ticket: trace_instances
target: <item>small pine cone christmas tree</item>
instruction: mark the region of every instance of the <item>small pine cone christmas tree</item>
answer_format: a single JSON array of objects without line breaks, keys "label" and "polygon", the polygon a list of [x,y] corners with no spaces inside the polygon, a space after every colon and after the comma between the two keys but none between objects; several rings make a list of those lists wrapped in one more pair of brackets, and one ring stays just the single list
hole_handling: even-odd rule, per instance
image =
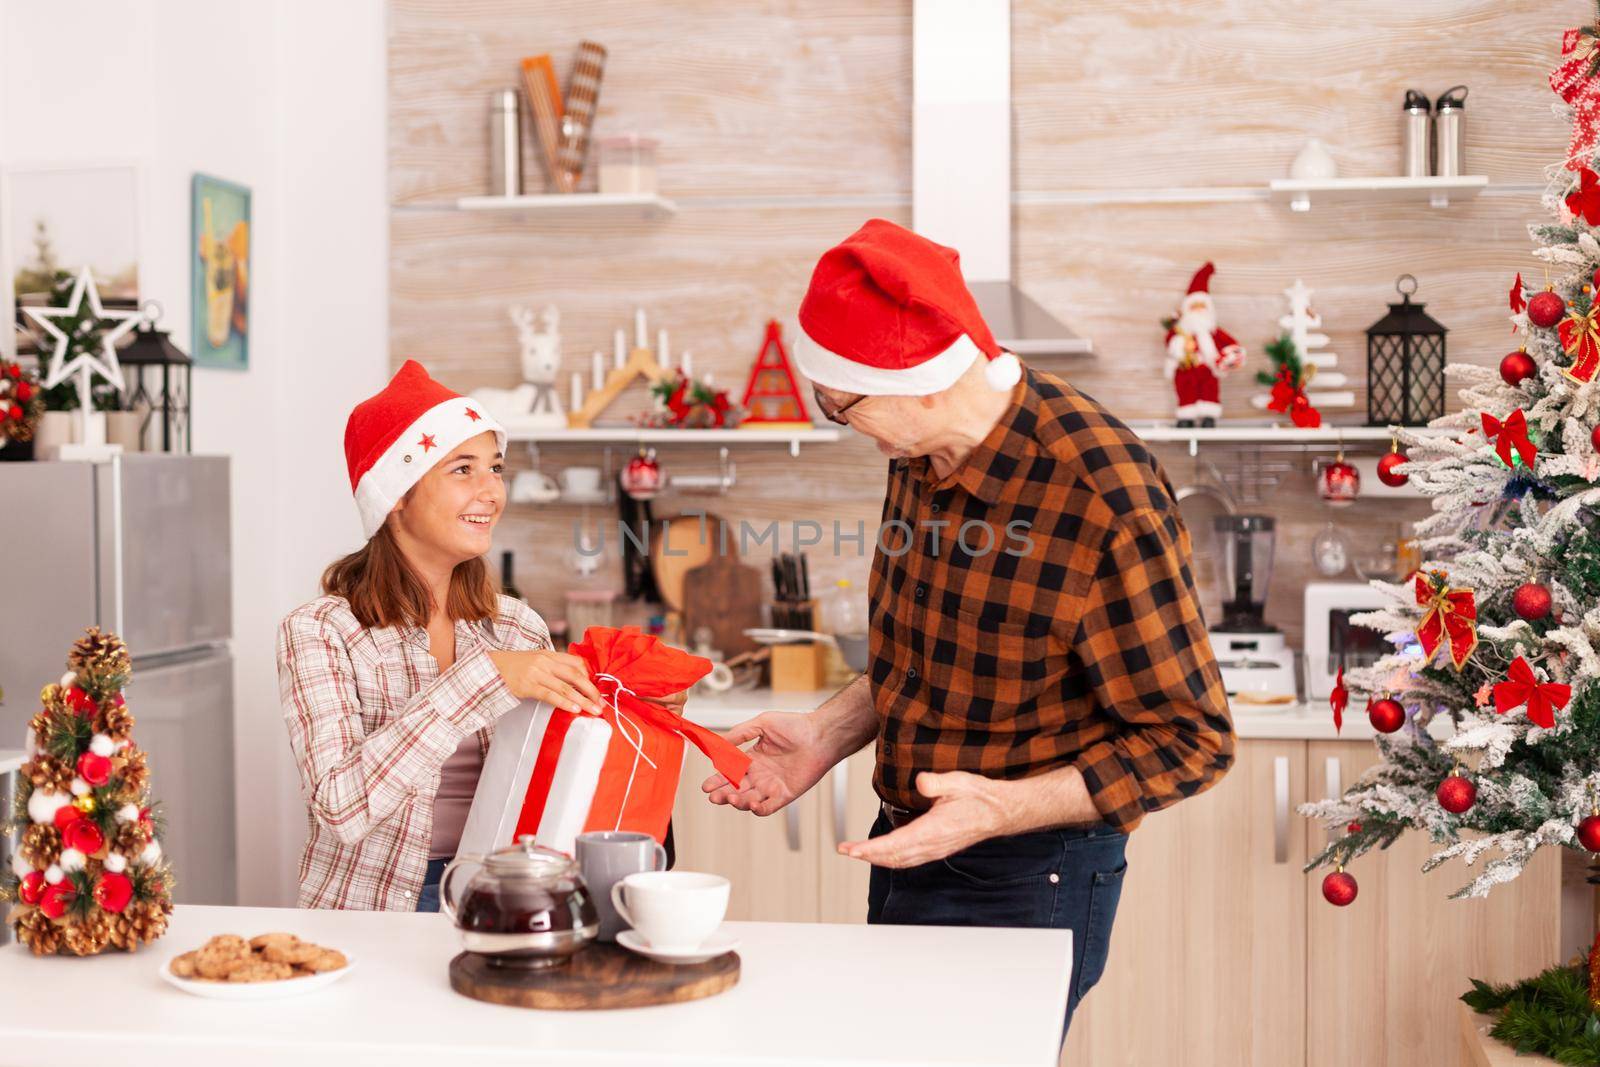
[{"label": "small pine cone christmas tree", "polygon": [[43,870],[55,864],[59,859],[62,841],[61,834],[55,825],[47,823],[37,823],[29,826],[23,834],[19,849],[20,855],[37,870]]},{"label": "small pine cone christmas tree", "polygon": [[[10,915],[19,938],[37,954],[93,955],[113,946],[129,950],[163,936],[171,909],[171,877],[150,815],[148,755],[132,743],[133,720],[120,693],[130,674],[130,654],[118,636],[90,628],[74,646],[69,658],[73,676],[40,692],[44,708],[29,721],[31,758],[23,765],[16,812],[27,819],[14,865],[0,874],[0,895],[17,902]],[[61,859],[66,849],[73,860],[62,878]]]},{"label": "small pine cone christmas tree", "polygon": [[27,914],[15,920],[15,931],[19,941],[27,946],[34,954],[40,956],[57,954],[61,944],[62,936],[62,928],[35,908],[29,910]]}]

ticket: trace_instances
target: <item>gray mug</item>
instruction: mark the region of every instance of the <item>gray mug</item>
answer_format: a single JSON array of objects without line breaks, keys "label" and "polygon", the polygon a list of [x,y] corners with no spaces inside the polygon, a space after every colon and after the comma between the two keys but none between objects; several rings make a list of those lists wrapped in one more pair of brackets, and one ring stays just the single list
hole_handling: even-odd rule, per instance
[{"label": "gray mug", "polygon": [[631,874],[642,872],[664,870],[666,866],[666,851],[650,834],[622,831],[592,831],[577,835],[575,851],[584,881],[600,915],[599,941],[611,942],[626,925],[612,904],[612,886]]}]

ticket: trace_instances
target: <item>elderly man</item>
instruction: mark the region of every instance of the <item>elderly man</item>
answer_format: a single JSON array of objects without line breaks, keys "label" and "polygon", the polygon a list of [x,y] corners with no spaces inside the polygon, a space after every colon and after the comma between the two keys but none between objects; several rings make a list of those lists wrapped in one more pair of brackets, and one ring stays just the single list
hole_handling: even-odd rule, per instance
[{"label": "elderly man", "polygon": [[751,771],[737,786],[715,775],[703,787],[713,801],[768,816],[799,797],[840,760],[876,741],[875,787],[883,806],[868,840],[841,844],[841,853],[871,863],[868,922],[1055,927],[1074,931],[1074,962],[1067,1016],[1102,973],[1126,865],[1126,837],[1144,815],[1208,788],[1233,761],[1233,726],[1194,590],[1188,539],[1169,482],[1140,439],[1102,407],[1058,378],[1027,369],[997,346],[962,279],[957,254],[884,220],[873,220],[820,259],[802,306],[795,356],[826,416],[872,438],[890,459],[883,519],[870,584],[870,670],[810,714],[763,713],[732,731],[734,743],[755,741]]}]

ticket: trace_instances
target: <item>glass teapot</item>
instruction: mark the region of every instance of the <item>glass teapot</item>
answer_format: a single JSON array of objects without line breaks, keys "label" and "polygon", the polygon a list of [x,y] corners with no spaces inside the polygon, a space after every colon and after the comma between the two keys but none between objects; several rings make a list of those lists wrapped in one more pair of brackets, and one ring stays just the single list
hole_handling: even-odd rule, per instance
[{"label": "glass teapot", "polygon": [[[490,963],[503,966],[534,968],[562,964],[598,935],[599,916],[575,860],[562,853],[535,845],[533,835],[522,835],[515,844],[486,856],[464,855],[456,857],[444,870],[439,885],[441,908],[460,931],[464,949],[487,957]],[[452,879],[460,870],[475,868],[457,897],[452,892]]]}]

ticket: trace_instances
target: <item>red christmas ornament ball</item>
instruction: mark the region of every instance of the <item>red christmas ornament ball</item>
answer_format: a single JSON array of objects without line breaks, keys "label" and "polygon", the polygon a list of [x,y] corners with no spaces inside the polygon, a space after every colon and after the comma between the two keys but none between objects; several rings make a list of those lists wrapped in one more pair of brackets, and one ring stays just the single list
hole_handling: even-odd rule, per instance
[{"label": "red christmas ornament ball", "polygon": [[46,886],[41,895],[38,907],[47,918],[58,919],[62,917],[76,898],[76,891],[71,881],[65,878],[59,882]]},{"label": "red christmas ornament ball", "polygon": [[1549,328],[1557,324],[1565,313],[1565,303],[1555,292],[1547,290],[1537,294],[1528,302],[1527,311],[1529,320],[1536,326],[1543,328]]},{"label": "red christmas ornament ball", "polygon": [[1598,452],[1600,452],[1600,425],[1597,425],[1591,432],[1591,446]]},{"label": "red christmas ornament ball", "polygon": [[80,755],[76,767],[77,774],[92,787],[104,786],[111,776],[112,764],[110,758],[86,751]]},{"label": "red christmas ornament ball", "polygon": [[1353,821],[1347,824],[1347,833],[1359,833],[1362,828],[1362,824],[1358,821]]},{"label": "red christmas ornament ball", "polygon": [[1502,360],[1499,367],[1499,373],[1507,385],[1517,387],[1524,380],[1533,376],[1536,372],[1536,363],[1525,351],[1519,350],[1506,355]]},{"label": "red christmas ornament ball", "polygon": [[1477,789],[1471,780],[1459,774],[1451,774],[1444,779],[1437,788],[1436,797],[1440,805],[1447,811],[1457,814],[1467,811],[1475,802]]},{"label": "red christmas ornament ball", "polygon": [[64,833],[71,824],[83,818],[83,814],[74,804],[68,803],[59,808],[54,814],[53,821],[56,828]]},{"label": "red christmas ornament ball", "polygon": [[1513,608],[1518,616],[1528,621],[1538,621],[1549,615],[1552,604],[1551,594],[1548,588],[1538,583],[1529,582],[1518,586],[1513,595]]},{"label": "red christmas ornament ball", "polygon": [[112,872],[104,872],[96,884],[93,893],[96,903],[107,912],[120,913],[126,908],[133,895],[133,887],[130,879],[124,874]]},{"label": "red christmas ornament ball", "polygon": [[92,716],[96,713],[97,709],[94,699],[89,693],[77,685],[73,685],[66,690],[65,701],[70,709],[82,716]]},{"label": "red christmas ornament ball", "polygon": [[[40,901],[46,885],[42,871],[35,870],[29,872],[20,880],[18,888],[18,897],[22,903],[30,905],[37,905]],[[1580,836],[1583,831],[1580,826]]]},{"label": "red christmas ornament ball", "polygon": [[1380,458],[1377,465],[1377,474],[1380,481],[1387,486],[1396,487],[1404,485],[1408,480],[1408,476],[1395,470],[1400,465],[1409,460],[1402,452],[1392,451]]},{"label": "red christmas ornament ball", "polygon": [[1322,883],[1322,892],[1326,900],[1333,905],[1343,907],[1353,902],[1358,892],[1358,886],[1353,876],[1341,870],[1327,874]]},{"label": "red christmas ornament ball", "polygon": [[1377,732],[1386,734],[1396,732],[1405,723],[1405,710],[1399,702],[1390,697],[1373,702],[1368,708],[1369,722]]},{"label": "red christmas ornament ball", "polygon": [[1591,814],[1583,819],[1578,825],[1576,833],[1581,844],[1588,850],[1592,852],[1600,852],[1600,815]]}]

